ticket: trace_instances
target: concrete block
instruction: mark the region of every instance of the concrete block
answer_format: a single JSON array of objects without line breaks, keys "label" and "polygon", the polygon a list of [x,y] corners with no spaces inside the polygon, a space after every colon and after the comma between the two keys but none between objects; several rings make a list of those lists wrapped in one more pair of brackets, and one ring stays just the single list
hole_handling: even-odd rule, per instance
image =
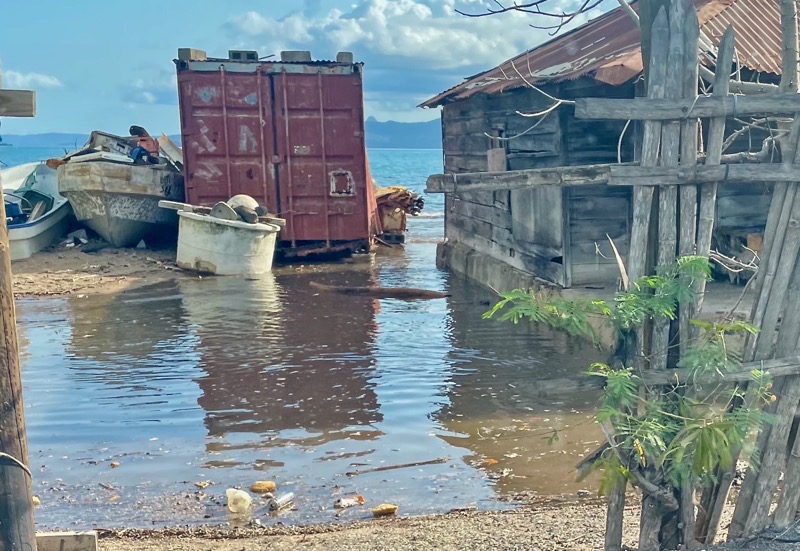
[{"label": "concrete block", "polygon": [[97,534],[95,531],[73,531],[71,532],[41,532],[36,534],[36,539],[37,551],[97,551],[98,547]]}]

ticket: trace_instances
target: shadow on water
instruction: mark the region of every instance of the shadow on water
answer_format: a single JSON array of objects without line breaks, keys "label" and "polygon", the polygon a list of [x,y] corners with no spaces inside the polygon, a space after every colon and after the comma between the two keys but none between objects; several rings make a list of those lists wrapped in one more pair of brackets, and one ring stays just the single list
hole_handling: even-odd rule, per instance
[{"label": "shadow on water", "polygon": [[[282,491],[295,491],[297,508],[277,519],[284,522],[333,521],[332,500],[354,492],[364,496],[368,503],[397,502],[403,514],[439,512],[476,503],[482,508],[499,508],[497,499],[523,492],[551,495],[575,491],[573,463],[599,439],[590,418],[598,394],[579,383],[581,374],[596,356],[593,350],[555,333],[481,320],[492,296],[434,268],[435,245],[421,242],[380,254],[374,263],[299,266],[257,278],[188,278],[106,296],[20,301],[18,306],[31,460],[38,467],[34,483],[42,502],[37,522],[49,527],[140,526],[226,521],[223,492],[230,486],[246,487],[259,478],[277,480]],[[312,290],[311,280],[333,285],[364,286],[374,284],[451,290],[452,298],[422,301],[381,300]],[[435,459],[446,458],[439,464],[347,476],[352,471]],[[367,510],[348,510],[342,518],[362,518]],[[215,483],[200,491],[194,484],[202,480]]]}]

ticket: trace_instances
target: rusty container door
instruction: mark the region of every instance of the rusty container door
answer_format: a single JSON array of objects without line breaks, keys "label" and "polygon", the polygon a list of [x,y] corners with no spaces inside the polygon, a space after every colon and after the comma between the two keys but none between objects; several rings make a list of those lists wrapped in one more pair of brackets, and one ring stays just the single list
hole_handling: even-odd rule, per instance
[{"label": "rusty container door", "polygon": [[353,72],[333,74],[322,71],[290,72],[285,69],[272,75],[275,106],[275,120],[279,163],[278,168],[279,196],[282,216],[287,220],[286,230],[281,233],[280,240],[290,240],[293,247],[299,242],[324,242],[328,246],[335,242],[366,241],[370,238],[370,217],[373,211],[371,185],[367,178],[361,70],[357,64]]},{"label": "rusty container door", "polygon": [[235,194],[248,194],[275,214],[279,208],[273,161],[274,147],[273,124],[273,109],[269,76],[263,72],[260,64],[247,64],[247,70],[242,70],[242,64],[210,63],[189,63],[177,66],[186,193],[187,201],[195,205],[212,205],[219,201],[226,201]]}]

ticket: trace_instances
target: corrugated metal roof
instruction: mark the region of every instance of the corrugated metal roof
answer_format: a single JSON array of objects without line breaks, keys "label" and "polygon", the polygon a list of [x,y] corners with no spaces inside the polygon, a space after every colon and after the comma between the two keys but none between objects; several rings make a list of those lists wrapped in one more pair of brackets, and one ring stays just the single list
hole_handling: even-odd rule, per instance
[{"label": "corrugated metal roof", "polygon": [[[575,29],[507,61],[495,68],[470,78],[426,101],[419,107],[435,107],[448,102],[464,99],[478,93],[494,94],[532,84],[553,83],[590,76],[601,82],[616,85],[629,81],[642,73],[641,46],[641,35],[638,27],[621,8],[617,8]],[[702,30],[716,49],[727,26],[732,24],[736,33],[736,50],[741,66],[754,71],[781,74],[781,48],[779,0],[696,0],[699,22]],[[631,6],[637,11],[637,4]]]}]

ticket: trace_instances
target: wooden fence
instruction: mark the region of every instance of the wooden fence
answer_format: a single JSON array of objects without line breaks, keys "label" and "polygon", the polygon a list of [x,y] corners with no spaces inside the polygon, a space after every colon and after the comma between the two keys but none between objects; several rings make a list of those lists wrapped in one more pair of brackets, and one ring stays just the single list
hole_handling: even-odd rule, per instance
[{"label": "wooden fence", "polygon": [[[734,30],[728,27],[718,48],[712,95],[698,96],[698,23],[695,9],[689,1],[673,1],[667,14],[662,7],[653,24],[646,99],[577,99],[575,113],[577,118],[643,121],[642,149],[637,163],[551,168],[503,172],[435,175],[428,179],[427,191],[455,194],[525,188],[533,186],[582,186],[586,185],[633,186],[633,213],[626,279],[632,281],[686,254],[709,256],[718,186],[730,183],[761,181],[775,183],[755,290],[757,296],[751,319],[761,332],[747,343],[744,359],[746,368],[760,367],[773,374],[777,401],[769,408],[778,421],[763,428],[757,440],[762,466],[747,471],[735,508],[728,538],[748,537],[773,526],[782,528],[794,522],[800,503],[800,437],[788,442],[800,399],[800,268],[797,263],[800,246],[800,195],[795,184],[800,177],[800,94],[796,93],[797,69],[786,62],[780,91],[748,96],[730,93],[730,78],[734,49]],[[723,143],[727,116],[793,116],[791,132],[780,141],[781,163],[724,164]],[[680,523],[683,541],[713,542],[734,473],[732,469],[717,473],[717,484],[703,491],[699,509],[701,514],[695,517],[694,487],[683,492]],[[668,368],[669,322],[664,318],[637,332],[634,353],[647,386],[673,382],[680,371]],[[623,488],[609,497],[606,542],[608,551],[621,549],[622,523],[626,495]],[[693,301],[679,305],[679,353],[697,335],[689,320],[696,317],[702,305],[705,282],[697,282]],[[659,519],[648,520],[653,498],[644,493],[639,550],[658,549]],[[701,117],[709,127],[703,163],[698,164],[698,124]],[[780,472],[784,472],[783,490],[778,493]],[[770,508],[777,500],[777,510],[770,516]]]}]

